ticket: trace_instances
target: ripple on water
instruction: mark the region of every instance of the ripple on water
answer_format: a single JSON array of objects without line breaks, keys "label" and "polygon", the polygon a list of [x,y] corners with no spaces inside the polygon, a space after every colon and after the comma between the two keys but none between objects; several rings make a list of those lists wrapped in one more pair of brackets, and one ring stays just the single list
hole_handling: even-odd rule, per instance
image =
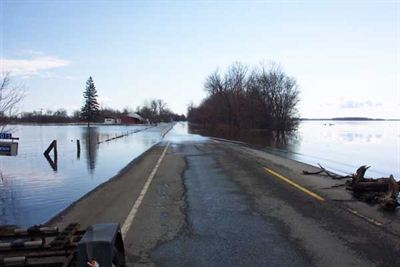
[{"label": "ripple on water", "polygon": [[[163,127],[156,127],[139,132],[108,142],[97,144],[100,142],[115,136],[139,130],[143,130],[146,126],[99,126],[88,128],[84,126],[74,125],[55,126],[51,125],[46,126],[34,125],[19,125],[13,135],[19,137],[19,154],[15,157],[0,157],[0,169],[1,173],[0,186],[0,224],[15,224],[23,226],[28,226],[34,224],[43,223],[86,193],[115,175],[128,163],[160,140]],[[42,153],[51,141],[57,139],[58,153],[57,171],[53,169]],[[79,139],[81,144],[81,151],[79,159],[77,156],[76,140]]]}]

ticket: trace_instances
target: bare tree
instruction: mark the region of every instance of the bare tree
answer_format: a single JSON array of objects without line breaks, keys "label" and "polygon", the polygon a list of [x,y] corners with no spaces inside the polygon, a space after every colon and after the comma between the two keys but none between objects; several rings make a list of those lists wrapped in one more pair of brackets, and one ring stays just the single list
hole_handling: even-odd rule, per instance
[{"label": "bare tree", "polygon": [[169,122],[172,120],[184,120],[186,116],[183,116],[173,113],[168,107],[167,103],[160,99],[153,99],[149,101],[146,101],[144,105],[138,107],[136,112],[144,118],[149,120],[150,122],[154,123],[165,122]]},{"label": "bare tree", "polygon": [[24,97],[24,90],[21,85],[17,85],[13,83],[9,73],[1,74],[0,81],[0,132],[8,132],[13,130],[7,126],[11,117],[15,115],[17,111],[17,107],[19,103]]},{"label": "bare tree", "polygon": [[190,106],[188,112],[189,121],[212,127],[219,126],[227,126],[242,129],[267,129],[277,131],[283,131],[296,129],[297,123],[297,105],[299,101],[299,87],[295,79],[289,76],[277,65],[256,67],[250,72],[247,66],[239,63],[235,63],[228,68],[226,72],[222,75],[217,71],[213,72],[206,80],[204,86],[208,95],[198,107]]}]

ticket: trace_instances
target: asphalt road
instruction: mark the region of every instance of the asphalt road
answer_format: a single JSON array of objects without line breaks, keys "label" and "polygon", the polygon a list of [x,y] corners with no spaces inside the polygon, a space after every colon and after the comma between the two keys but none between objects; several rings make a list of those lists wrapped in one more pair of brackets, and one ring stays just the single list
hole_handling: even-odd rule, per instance
[{"label": "asphalt road", "polygon": [[[282,158],[238,144],[186,135],[184,125],[177,125],[166,137],[165,141],[151,149],[124,169],[118,176],[83,198],[52,220],[51,224],[64,224],[77,220],[84,227],[93,223],[118,222],[127,229],[124,239],[129,266],[345,266],[398,266],[400,262],[398,255],[400,230],[397,214],[386,214],[376,208],[355,201],[345,189],[329,178],[300,175],[303,169],[312,171],[313,167],[297,162]],[[127,219],[136,206],[132,220]]]},{"label": "asphalt road", "polygon": [[184,173],[184,179],[186,190],[186,200],[187,206],[186,213],[187,219],[183,229],[172,240],[161,245],[152,251],[152,258],[157,265],[174,266],[308,266],[311,261],[294,242],[287,238],[286,234],[272,221],[265,218],[252,207],[252,202],[249,196],[243,193],[239,185],[232,180],[216,161],[214,157],[218,151],[210,152],[207,148],[204,152],[204,147],[191,144],[184,144],[179,148],[186,157],[187,167]]}]

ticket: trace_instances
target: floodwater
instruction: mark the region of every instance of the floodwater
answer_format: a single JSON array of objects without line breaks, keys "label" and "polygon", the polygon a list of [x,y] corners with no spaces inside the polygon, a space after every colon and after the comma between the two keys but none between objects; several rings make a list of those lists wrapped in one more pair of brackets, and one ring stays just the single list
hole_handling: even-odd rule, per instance
[{"label": "floodwater", "polygon": [[[43,126],[37,125],[23,126],[16,126],[16,131],[13,135],[20,138],[18,155],[14,157],[0,156],[0,224],[14,224],[25,226],[43,223],[91,190],[113,177],[131,161],[162,139],[162,135],[170,125],[162,125],[151,128],[147,126],[95,126],[88,129],[86,126],[70,125]],[[178,123],[164,139],[173,143],[194,141],[199,142],[207,141],[205,137],[188,133],[195,133],[245,141],[261,149],[300,161],[315,165],[319,163],[331,170],[341,173],[353,173],[359,165],[372,165],[366,175],[370,177],[380,177],[392,174],[400,181],[400,121],[368,121],[364,122],[344,121],[333,122],[315,121],[302,121],[296,134],[277,137],[267,132],[251,131],[237,133],[231,131],[210,133],[198,128],[188,128],[187,123]],[[58,143],[58,156],[56,164],[51,153],[48,161],[42,153],[55,138]],[[126,136],[106,142],[104,141],[125,133],[132,133]],[[80,140],[81,150],[78,155],[76,140]]]},{"label": "floodwater", "polygon": [[[27,126],[17,125],[13,136],[20,137],[18,155],[14,157],[0,156],[0,224],[14,224],[22,226],[28,226],[45,222],[73,202],[100,184],[114,176],[131,161],[162,139],[162,134],[168,126],[164,125],[148,128],[150,126],[94,126],[90,127],[74,125],[31,125]],[[43,156],[43,152],[55,138],[57,141],[58,155],[56,163],[51,152],[48,160]],[[104,141],[123,134],[131,133],[126,136],[106,142]],[[78,155],[76,140],[80,140],[81,151]]]},{"label": "floodwater", "polygon": [[400,121],[342,121],[333,122],[334,125],[324,124],[328,122],[314,121],[307,121],[300,124],[299,131],[298,140],[294,141],[288,150],[296,152],[290,156],[297,160],[315,165],[319,163],[335,171],[348,174],[354,173],[357,168],[362,165],[372,166],[367,172],[366,176],[376,178],[387,177],[392,173],[396,180],[400,180]]},{"label": "floodwater", "polygon": [[372,166],[367,172],[366,176],[375,178],[382,177],[386,177],[393,173],[396,180],[400,180],[400,121],[302,121],[299,126],[297,133],[283,136],[275,136],[271,133],[259,131],[245,131],[237,132],[230,130],[222,130],[210,132],[196,127],[190,129],[192,132],[224,138],[237,140],[252,144],[258,148],[289,158],[314,165],[320,164],[324,167],[341,174],[347,174],[354,173],[357,168],[362,165]]}]

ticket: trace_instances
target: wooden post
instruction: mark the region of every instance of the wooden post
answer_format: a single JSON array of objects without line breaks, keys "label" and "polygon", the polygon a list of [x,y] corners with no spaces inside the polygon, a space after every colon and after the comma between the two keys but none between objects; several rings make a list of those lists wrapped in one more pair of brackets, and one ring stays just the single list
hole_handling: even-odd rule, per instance
[{"label": "wooden post", "polygon": [[[45,157],[46,158],[53,169],[55,171],[57,171],[58,159],[57,161],[58,157],[57,146],[57,141],[55,140],[53,140],[47,149],[43,153]],[[50,158],[49,154],[51,151],[52,149],[54,153],[54,160],[53,160]]]},{"label": "wooden post", "polygon": [[57,156],[58,152],[57,154],[57,140],[53,140],[49,146],[44,152],[44,155],[49,155],[49,154],[53,148],[54,154],[54,158],[57,158],[58,154]]},{"label": "wooden post", "polygon": [[77,157],[79,160],[80,156],[80,149],[81,151],[80,144],[80,140],[78,139],[76,140],[77,148]]}]

